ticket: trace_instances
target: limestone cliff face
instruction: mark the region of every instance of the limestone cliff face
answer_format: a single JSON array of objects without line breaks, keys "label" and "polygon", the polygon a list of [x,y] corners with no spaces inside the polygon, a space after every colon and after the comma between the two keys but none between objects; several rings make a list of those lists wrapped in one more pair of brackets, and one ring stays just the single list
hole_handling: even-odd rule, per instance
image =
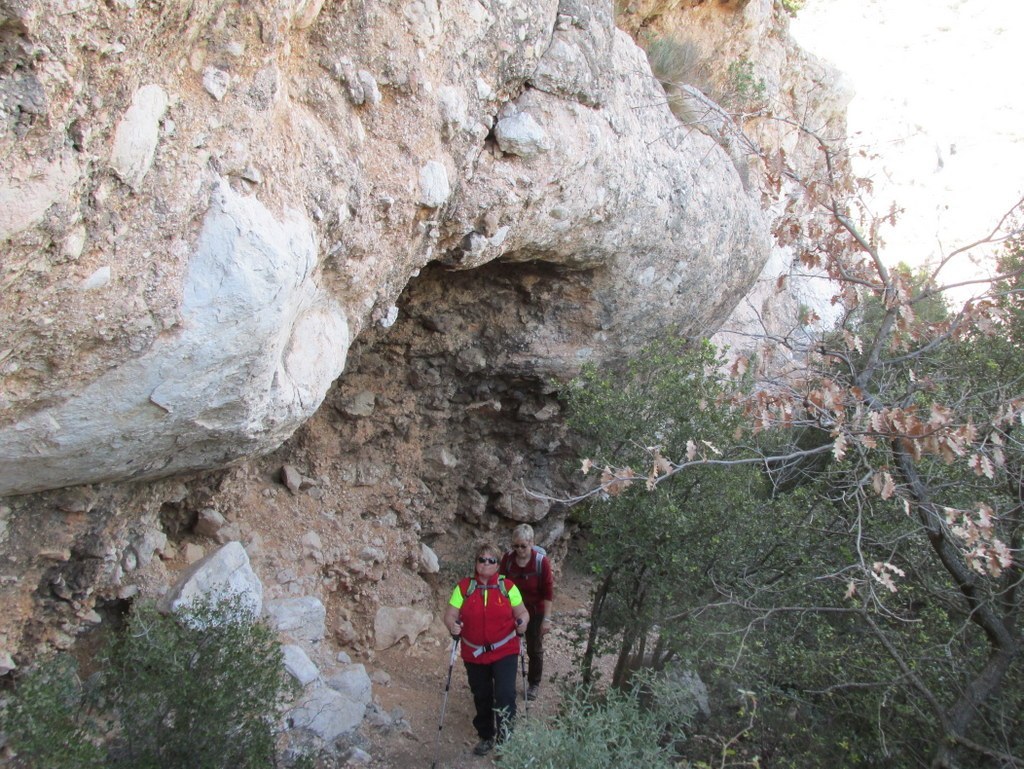
[{"label": "limestone cliff face", "polygon": [[606,320],[572,346],[614,351],[672,321],[693,332],[719,321],[764,262],[769,245],[759,201],[744,192],[723,154],[702,135],[679,136],[646,69],[644,54],[614,25],[608,6],[581,6],[561,15],[553,2],[480,4],[466,3],[191,4],[156,15],[145,5],[83,6],[65,13],[35,5],[5,24],[7,45],[19,60],[9,89],[18,106],[8,112],[5,199],[34,201],[10,217],[4,299],[6,392],[0,494],[206,468],[274,448],[317,409],[329,384],[343,371],[347,346],[371,322],[385,320],[412,274],[432,261],[467,270],[498,259],[603,269],[592,294]]},{"label": "limestone cliff face", "polygon": [[[192,541],[203,544],[194,524],[203,510],[220,510],[230,525],[215,536],[245,540],[257,569],[278,579],[269,592],[330,594],[328,609],[346,644],[370,643],[361,630],[378,607],[431,601],[425,543],[451,562],[471,535],[488,529],[500,538],[514,521],[535,521],[546,541],[556,542],[564,526],[545,498],[571,486],[562,462],[570,455],[554,391],[585,362],[615,358],[668,329],[701,335],[717,328],[755,280],[772,251],[773,198],[715,137],[681,128],[643,54],[603,0],[346,1],[110,3],[1,1],[0,318],[0,541],[16,577],[0,584],[12,607],[0,640],[11,650],[49,635],[21,621],[46,606],[65,618],[61,644],[99,617],[94,609],[160,587]],[[788,45],[769,2],[698,10],[717,36],[742,19],[752,41],[774,35],[778,51]],[[306,479],[287,492],[275,475],[284,462]]]}]

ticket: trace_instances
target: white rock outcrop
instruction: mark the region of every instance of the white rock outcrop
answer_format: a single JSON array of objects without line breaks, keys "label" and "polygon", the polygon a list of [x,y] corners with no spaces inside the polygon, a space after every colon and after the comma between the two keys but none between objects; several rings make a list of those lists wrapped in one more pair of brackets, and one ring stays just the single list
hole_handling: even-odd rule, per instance
[{"label": "white rock outcrop", "polygon": [[157,341],[146,354],[123,363],[59,405],[0,430],[0,495],[106,479],[164,474],[218,464],[228,454],[266,451],[278,445],[318,408],[327,389],[343,368],[349,343],[347,318],[338,303],[316,284],[317,248],[309,222],[297,214],[280,222],[254,198],[237,194],[223,181],[217,185],[182,287],[182,320],[179,333]]},{"label": "white rock outcrop", "polygon": [[263,607],[263,585],[251,567],[245,548],[238,541],[227,544],[189,567],[180,576],[175,584],[162,598],[160,605],[163,610],[176,611],[198,600],[209,599],[215,600],[229,599],[248,616],[259,617]]},{"label": "white rock outcrop", "polygon": [[111,155],[111,166],[120,179],[137,193],[141,187],[144,179],[153,163],[159,139],[160,123],[169,105],[167,93],[159,85],[149,84],[138,89],[135,93],[131,104],[116,128]]},{"label": "white rock outcrop", "polygon": [[[509,356],[537,374],[566,379],[583,363],[620,355],[671,329],[697,335],[714,330],[756,278],[772,247],[760,189],[741,177],[734,158],[711,138],[678,124],[640,49],[617,25],[608,0],[396,3],[367,18],[351,5],[314,0],[252,7],[236,1],[162,13],[150,6],[87,5],[67,15],[63,0],[44,0],[10,12],[24,49],[49,53],[12,61],[0,84],[20,108],[5,114],[7,132],[0,135],[0,232],[5,255],[0,311],[0,497],[77,484],[156,477],[222,466],[274,450],[315,412],[344,367],[350,342],[368,328],[393,326],[409,281],[432,264],[468,271],[494,262],[550,264],[552,281],[571,277],[581,311],[572,324],[556,317]],[[68,46],[103,28],[117,45]],[[468,349],[476,371],[493,363]],[[757,3],[766,19],[772,4]]]}]

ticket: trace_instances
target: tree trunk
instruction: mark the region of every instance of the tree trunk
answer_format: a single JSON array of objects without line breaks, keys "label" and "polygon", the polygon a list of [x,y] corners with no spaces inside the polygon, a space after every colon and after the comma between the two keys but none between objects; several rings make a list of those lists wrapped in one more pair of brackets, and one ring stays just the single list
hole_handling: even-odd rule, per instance
[{"label": "tree trunk", "polygon": [[1001,605],[988,598],[979,578],[964,561],[955,543],[948,538],[940,510],[932,500],[926,482],[921,478],[913,458],[895,443],[892,449],[900,472],[912,495],[916,512],[938,559],[959,589],[968,607],[968,616],[983,632],[988,642],[990,654],[986,664],[970,681],[960,696],[943,714],[943,731],[932,762],[932,769],[955,769],[954,753],[959,745],[988,754],[990,750],[971,741],[967,736],[969,727],[983,705],[997,695],[1011,664],[1021,651],[1021,639],[1015,628],[1019,608],[1015,605]]},{"label": "tree trunk", "polygon": [[596,651],[597,637],[603,612],[604,603],[614,579],[614,575],[617,569],[613,569],[607,573],[595,592],[590,613],[590,625],[588,631],[587,641],[581,663],[581,674],[582,682],[585,686],[590,684],[592,679],[592,669],[593,661]]}]

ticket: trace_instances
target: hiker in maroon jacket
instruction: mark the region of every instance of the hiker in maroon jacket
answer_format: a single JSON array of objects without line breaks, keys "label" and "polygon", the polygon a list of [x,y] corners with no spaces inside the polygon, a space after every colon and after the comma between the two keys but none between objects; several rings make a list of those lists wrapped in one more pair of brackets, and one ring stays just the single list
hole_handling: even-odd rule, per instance
[{"label": "hiker in maroon jacket", "polygon": [[519,589],[530,617],[526,635],[527,654],[529,661],[527,699],[533,701],[538,695],[543,672],[543,637],[550,631],[552,620],[552,608],[554,585],[550,562],[543,549],[534,545],[534,532],[531,526],[522,523],[512,531],[512,547],[502,558],[499,571],[513,581]]},{"label": "hiker in maroon jacket", "polygon": [[444,623],[453,637],[461,637],[461,650],[476,710],[473,722],[480,739],[473,751],[476,755],[484,755],[492,750],[496,740],[503,740],[510,732],[516,712],[516,665],[520,651],[521,636],[530,619],[518,587],[499,573],[500,550],[492,544],[482,544],[476,552],[474,577],[463,579],[455,586],[444,615]]}]

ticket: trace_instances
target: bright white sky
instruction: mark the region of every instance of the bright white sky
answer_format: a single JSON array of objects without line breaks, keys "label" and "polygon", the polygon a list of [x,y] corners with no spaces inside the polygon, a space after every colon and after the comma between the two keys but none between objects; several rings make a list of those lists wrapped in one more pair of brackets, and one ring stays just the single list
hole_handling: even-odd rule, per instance
[{"label": "bright white sky", "polygon": [[852,146],[863,146],[881,156],[856,170],[875,180],[874,209],[884,213],[895,200],[908,211],[887,239],[886,261],[920,264],[987,234],[1006,210],[1024,194],[1024,11],[1024,4],[1018,0],[808,0],[791,25],[792,34],[805,49],[829,61],[844,73],[857,94],[850,106],[848,127]]}]

